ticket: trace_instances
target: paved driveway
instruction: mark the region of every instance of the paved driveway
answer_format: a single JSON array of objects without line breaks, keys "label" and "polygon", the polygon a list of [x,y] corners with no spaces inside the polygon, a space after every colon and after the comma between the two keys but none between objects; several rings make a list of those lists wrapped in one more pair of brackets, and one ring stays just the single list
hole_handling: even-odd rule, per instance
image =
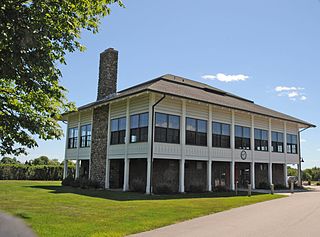
[{"label": "paved driveway", "polygon": [[223,237],[229,236],[248,237],[259,237],[263,236],[282,237],[287,236],[294,237],[298,237],[320,236],[320,190],[312,192],[296,193],[286,198],[279,199],[256,204],[238,208],[227,211],[198,218],[188,221],[147,232],[142,233],[132,236],[139,237],[167,237],[171,236],[178,237],[212,237],[216,236]]}]

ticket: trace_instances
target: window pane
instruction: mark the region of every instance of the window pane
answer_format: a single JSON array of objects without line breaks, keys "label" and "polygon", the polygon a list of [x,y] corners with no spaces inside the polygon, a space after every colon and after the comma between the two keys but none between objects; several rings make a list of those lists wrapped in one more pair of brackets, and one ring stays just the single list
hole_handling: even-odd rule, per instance
[{"label": "window pane", "polygon": [[237,125],[235,127],[235,136],[238,137],[242,137],[242,127]]},{"label": "window pane", "polygon": [[238,149],[242,149],[242,138],[238,137],[236,137],[235,140],[235,148]]},{"label": "window pane", "polygon": [[213,134],[212,138],[213,140],[213,147],[221,147],[221,135]]},{"label": "window pane", "polygon": [[197,120],[197,132],[206,133],[207,133],[207,121],[203,120]]},{"label": "window pane", "polygon": [[110,144],[118,144],[119,133],[116,131],[115,132],[111,132],[111,139]]},{"label": "window pane", "polygon": [[139,115],[133,115],[131,116],[130,117],[130,128],[134,129],[132,128],[138,128],[139,126]]},{"label": "window pane", "polygon": [[160,127],[156,127],[155,130],[155,142],[166,142],[166,140],[167,134],[166,136],[167,129],[165,128]]},{"label": "window pane", "polygon": [[111,131],[113,132],[114,131],[118,131],[118,119],[114,119],[112,120],[111,121]]},{"label": "window pane", "polygon": [[292,135],[292,144],[297,144],[297,135]]},{"label": "window pane", "polygon": [[283,142],[283,133],[278,133],[278,142]]},{"label": "window pane", "polygon": [[87,135],[91,135],[91,124],[90,124],[88,125],[87,126]]},{"label": "window pane", "polygon": [[140,128],[140,142],[147,142],[148,140],[148,127],[144,127]]},{"label": "window pane", "polygon": [[119,121],[118,127],[119,125],[118,130],[126,130],[126,118],[120,118]]},{"label": "window pane", "polygon": [[268,131],[264,130],[262,130],[262,140],[268,140]]},{"label": "window pane", "polygon": [[117,133],[119,133],[119,144],[124,144],[125,142],[125,130],[121,130]]},{"label": "window pane", "polygon": [[187,118],[186,121],[187,125],[186,130],[192,131],[196,131],[196,120],[191,118]]},{"label": "window pane", "polygon": [[243,137],[248,138],[252,137],[250,135],[250,131],[251,129],[247,127],[243,127]]},{"label": "window pane", "polygon": [[168,124],[167,119],[167,115],[162,113],[156,113],[156,127],[160,127],[167,128]]},{"label": "window pane", "polygon": [[222,135],[225,135],[230,136],[230,125],[228,124],[222,124]]},{"label": "window pane", "polygon": [[289,134],[287,134],[287,143],[292,143],[291,135]]},{"label": "window pane", "polygon": [[250,138],[243,138],[243,149],[250,150]]},{"label": "window pane", "polygon": [[139,129],[137,128],[133,128],[135,129],[131,129],[130,132],[130,142],[133,143],[138,142],[139,134]]},{"label": "window pane", "polygon": [[191,145],[195,145],[195,134],[197,134],[193,131],[186,131],[186,144]]},{"label": "window pane", "polygon": [[230,148],[230,136],[226,136],[222,135],[221,138],[221,147],[226,148]]},{"label": "window pane", "polygon": [[73,137],[77,138],[78,136],[78,128],[73,128],[74,132],[73,133]]},{"label": "window pane", "polygon": [[256,129],[254,130],[255,134],[255,137],[254,138],[259,140],[263,139],[262,138],[261,130],[260,129]]},{"label": "window pane", "polygon": [[169,126],[167,127],[175,129],[180,129],[180,118],[179,116],[169,115]]},{"label": "window pane", "polygon": [[292,147],[292,153],[297,154],[297,145],[293,144]]},{"label": "window pane", "polygon": [[272,141],[277,141],[278,139],[278,137],[277,132],[272,132],[271,136],[272,134]]},{"label": "window pane", "polygon": [[213,133],[216,134],[220,135],[222,133],[221,124],[222,123],[213,122],[212,125]]},{"label": "window pane", "polygon": [[148,113],[142,113],[144,114],[140,114],[140,127],[147,127],[148,125]]},{"label": "window pane", "polygon": [[204,133],[197,132],[196,135],[196,145],[205,146],[207,146],[207,135],[208,134]]},{"label": "window pane", "polygon": [[283,143],[278,142],[278,145],[277,149],[278,147],[278,152],[281,152],[282,154],[283,150]]}]

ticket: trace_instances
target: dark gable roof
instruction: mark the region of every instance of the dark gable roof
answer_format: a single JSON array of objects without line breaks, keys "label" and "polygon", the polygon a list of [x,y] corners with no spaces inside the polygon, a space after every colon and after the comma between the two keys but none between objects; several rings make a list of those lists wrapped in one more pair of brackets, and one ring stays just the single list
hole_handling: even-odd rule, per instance
[{"label": "dark gable roof", "polygon": [[261,115],[285,120],[298,123],[312,127],[315,127],[315,125],[288,115],[267,108],[256,104],[252,101],[235,95],[200,82],[193,81],[188,79],[168,74],[118,92],[106,98],[80,107],[77,109],[81,110],[111,101],[119,98],[146,91],[151,91],[176,96],[187,99],[195,100],[243,111],[249,112]]}]

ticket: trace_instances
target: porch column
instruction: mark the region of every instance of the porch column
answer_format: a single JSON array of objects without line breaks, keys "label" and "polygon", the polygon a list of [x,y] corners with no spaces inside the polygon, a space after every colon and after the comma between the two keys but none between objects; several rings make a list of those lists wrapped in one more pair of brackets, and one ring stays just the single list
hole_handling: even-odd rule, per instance
[{"label": "porch column", "polygon": [[272,154],[272,121],[270,117],[268,123],[268,146],[269,156],[268,173],[269,174],[268,177],[269,183],[270,185],[273,184],[272,175],[272,158],[271,160]]},{"label": "porch column", "polygon": [[212,160],[210,159],[207,163],[207,177],[208,191],[211,192],[212,190]]},{"label": "porch column", "polygon": [[288,123],[284,122],[284,156],[285,160],[284,169],[284,183],[287,188],[289,187],[289,185],[287,181],[287,124]]},{"label": "porch column", "polygon": [[235,190],[235,163],[234,159],[235,153],[235,119],[234,110],[232,110],[231,113],[231,135],[230,139],[231,145],[232,154],[232,158],[230,166],[230,188],[231,190]]},{"label": "porch column", "polygon": [[130,100],[131,99],[127,98],[126,103],[126,125],[125,138],[125,142],[124,161],[124,176],[123,191],[128,191],[129,189],[128,185],[129,183],[129,167],[128,152],[128,148],[130,132],[129,125],[130,116],[129,111],[130,113],[129,106]]},{"label": "porch column", "polygon": [[[284,168],[283,166],[284,170],[284,182],[286,187],[287,187],[288,189],[289,185],[287,181],[287,164],[284,164]],[[298,164],[298,168],[299,170],[299,166]]]},{"label": "porch column", "polygon": [[181,117],[181,128],[180,126],[181,136],[180,138],[181,142],[181,155],[180,166],[180,170],[179,175],[180,173],[179,184],[179,191],[182,193],[186,192],[185,191],[185,183],[184,179],[185,173],[185,152],[186,134],[186,102],[183,98],[182,102],[182,106],[181,111],[182,112]]},{"label": "porch column", "polygon": [[150,194],[151,192],[151,185],[152,180],[151,173],[152,166],[151,153],[151,148],[153,140],[152,133],[153,128],[152,123],[152,107],[154,103],[155,99],[154,95],[155,94],[151,93],[149,95],[149,109],[148,128],[148,147],[147,166],[147,177],[146,190],[146,194]]},{"label": "porch column", "polygon": [[254,137],[254,115],[251,115],[251,140],[250,138],[251,144],[250,144],[252,156],[251,169],[251,181],[252,189],[255,189],[255,169],[254,152],[255,147],[254,140],[255,142]]},{"label": "porch column", "polygon": [[75,178],[79,178],[79,170],[80,166],[80,162],[77,158],[76,163],[76,167]]},{"label": "porch column", "polygon": [[63,179],[65,179],[68,175],[68,160],[64,160],[64,166]]}]

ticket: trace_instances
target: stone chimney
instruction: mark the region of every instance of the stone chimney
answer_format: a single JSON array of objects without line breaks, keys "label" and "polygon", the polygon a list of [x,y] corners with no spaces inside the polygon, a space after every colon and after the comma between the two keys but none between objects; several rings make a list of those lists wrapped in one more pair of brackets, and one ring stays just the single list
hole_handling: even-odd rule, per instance
[{"label": "stone chimney", "polygon": [[117,89],[117,77],[118,55],[118,51],[112,48],[109,48],[100,54],[99,74],[98,89],[97,96],[97,100],[100,100],[112,94],[116,93]]}]

